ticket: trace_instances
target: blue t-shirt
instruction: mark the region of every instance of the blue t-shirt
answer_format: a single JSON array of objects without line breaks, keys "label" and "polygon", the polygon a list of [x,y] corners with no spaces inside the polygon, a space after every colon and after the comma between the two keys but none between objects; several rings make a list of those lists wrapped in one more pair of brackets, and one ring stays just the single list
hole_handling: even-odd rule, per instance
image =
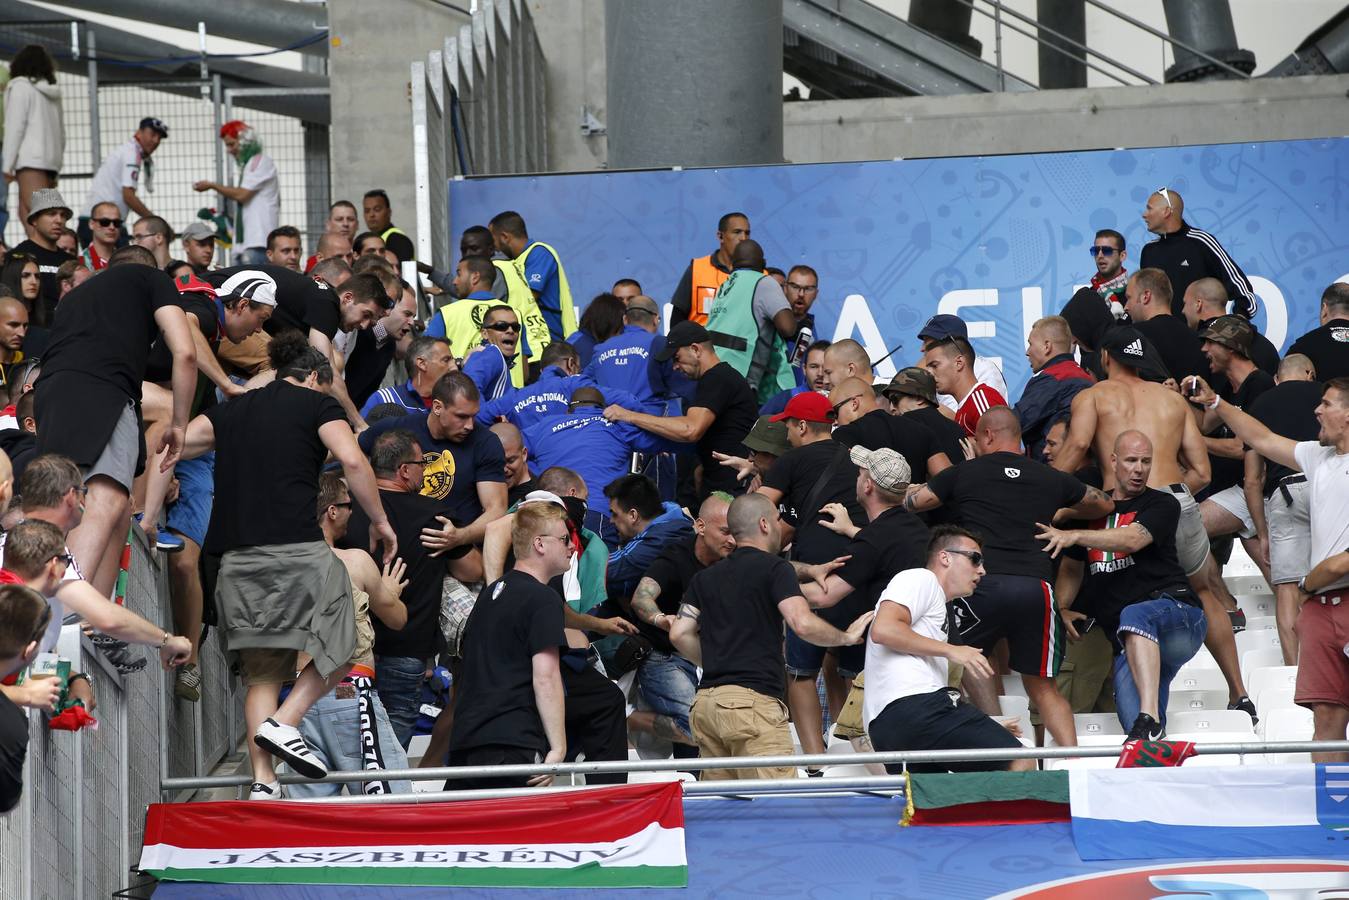
[{"label": "blue t-shirt", "polygon": [[564,340],[560,300],[558,265],[552,254],[546,249],[540,246],[536,246],[525,255],[524,276],[527,285],[536,295],[540,311],[548,325],[551,337],[555,340]]},{"label": "blue t-shirt", "polygon": [[625,390],[644,402],[657,395],[657,386],[653,384],[650,367],[652,343],[657,339],[657,335],[637,326],[627,325],[620,334],[595,346],[589,365],[585,369],[584,374],[594,379],[602,388],[615,387]]},{"label": "blue t-shirt", "polygon": [[502,417],[523,431],[542,420],[566,414],[571,394],[582,387],[590,387],[600,389],[608,403],[616,404],[635,411],[649,411],[637,398],[620,389],[602,388],[587,375],[568,375],[558,366],[548,366],[533,384],[511,391],[497,399],[482,404],[476,419],[479,424],[490,425]]},{"label": "blue t-shirt", "polygon": [[608,499],[604,494],[605,486],[630,472],[631,454],[635,452],[655,453],[674,450],[678,446],[628,423],[610,422],[594,406],[587,406],[570,413],[543,420],[523,430],[524,443],[529,450],[528,466],[535,477],[552,466],[564,466],[577,472],[587,484],[589,495],[588,508],[605,515],[609,514]]},{"label": "blue t-shirt", "polygon": [[[486,342],[480,349],[471,353],[464,363],[462,370],[476,385],[484,402],[498,399],[508,393],[512,388],[510,368],[502,351],[495,345]],[[516,354],[513,364],[520,365],[520,356]]]},{"label": "blue t-shirt", "polygon": [[595,339],[590,333],[579,329],[567,338],[567,342],[576,350],[580,365],[583,369],[591,362],[596,345]]},{"label": "blue t-shirt", "polygon": [[477,482],[505,482],[504,470],[505,464],[504,451],[499,438],[488,429],[475,427],[462,442],[458,443],[436,439],[431,435],[428,425],[429,414],[419,413],[400,418],[390,418],[379,421],[358,436],[359,446],[368,456],[379,434],[396,429],[411,431],[422,451],[426,465],[421,493],[444,502],[454,523],[459,526],[467,525],[484,512],[476,490]]}]

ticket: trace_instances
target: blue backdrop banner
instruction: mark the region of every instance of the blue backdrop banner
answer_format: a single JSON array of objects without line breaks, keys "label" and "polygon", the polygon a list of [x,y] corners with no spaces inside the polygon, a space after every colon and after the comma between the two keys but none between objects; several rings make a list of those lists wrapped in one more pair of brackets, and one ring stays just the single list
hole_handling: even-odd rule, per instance
[{"label": "blue backdrop banner", "polygon": [[1036,318],[1057,312],[1095,270],[1088,251],[1096,229],[1115,228],[1127,237],[1127,268],[1134,271],[1140,247],[1150,239],[1140,216],[1148,198],[1161,185],[1183,193],[1187,222],[1215,234],[1253,282],[1263,304],[1256,324],[1280,350],[1318,324],[1319,294],[1349,271],[1349,138],[1249,144],[877,162],[468,179],[448,184],[453,233],[510,208],[524,216],[531,236],[557,248],[579,303],[609,288],[617,278],[635,277],[656,300],[667,302],[690,259],[716,250],[716,222],[725,211],[745,211],[772,267],[808,263],[819,273],[818,337],[859,339],[876,361],[902,343],[900,350],[876,368],[881,378],[919,359],[916,330],[934,312],[957,313],[967,321],[977,353],[1001,359],[1014,400],[1031,372],[1024,356],[1026,334]]}]

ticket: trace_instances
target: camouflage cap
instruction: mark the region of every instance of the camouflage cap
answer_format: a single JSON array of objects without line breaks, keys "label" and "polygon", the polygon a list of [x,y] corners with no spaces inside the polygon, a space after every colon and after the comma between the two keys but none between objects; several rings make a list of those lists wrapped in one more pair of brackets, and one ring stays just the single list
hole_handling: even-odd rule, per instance
[{"label": "camouflage cap", "polygon": [[1225,315],[1213,320],[1200,334],[1201,339],[1216,343],[1249,358],[1254,332],[1249,322],[1239,316]]},{"label": "camouflage cap", "polygon": [[934,377],[925,369],[917,367],[909,367],[899,371],[881,393],[889,397],[898,394],[914,396],[922,399],[932,404],[936,405],[936,387]]}]

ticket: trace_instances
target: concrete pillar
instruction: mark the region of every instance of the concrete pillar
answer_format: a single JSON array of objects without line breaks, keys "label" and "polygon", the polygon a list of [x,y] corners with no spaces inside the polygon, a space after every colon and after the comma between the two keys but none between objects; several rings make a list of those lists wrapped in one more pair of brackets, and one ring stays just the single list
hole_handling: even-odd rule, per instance
[{"label": "concrete pillar", "polygon": [[362,193],[373,188],[382,188],[389,194],[394,222],[416,242],[409,73],[411,62],[442,46],[446,36],[455,34],[467,18],[443,6],[416,0],[327,0],[330,33],[329,64],[332,117],[330,138],[332,199],[350,199],[360,210]]},{"label": "concrete pillar", "polygon": [[[1254,53],[1238,48],[1229,0],[1162,0],[1168,31],[1173,38],[1247,73],[1253,71],[1255,64]],[[1164,72],[1166,82],[1224,79],[1237,77],[1189,51],[1175,47],[1175,63]]]},{"label": "concrete pillar", "polygon": [[972,7],[954,0],[911,0],[908,19],[911,24],[958,46],[976,56],[981,56],[982,44],[970,34],[973,11]]},{"label": "concrete pillar", "polygon": [[[1082,88],[1087,86],[1087,69],[1084,63],[1085,53],[1042,31],[1040,36],[1042,41],[1037,47],[1039,67],[1039,85],[1041,89]],[[1086,45],[1086,0],[1037,0],[1036,20],[1044,26],[1081,44]]]},{"label": "concrete pillar", "polygon": [[769,164],[782,162],[782,81],[783,21],[781,0],[678,0],[606,0],[607,122],[609,168]]}]

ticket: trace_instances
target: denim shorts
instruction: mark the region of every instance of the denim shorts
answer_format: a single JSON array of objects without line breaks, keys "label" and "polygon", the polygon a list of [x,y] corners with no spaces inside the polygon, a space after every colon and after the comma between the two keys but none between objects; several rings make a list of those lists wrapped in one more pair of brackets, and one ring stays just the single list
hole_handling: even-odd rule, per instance
[{"label": "denim shorts", "polygon": [[[787,672],[795,678],[810,678],[816,676],[820,671],[829,648],[820,647],[806,641],[787,628],[786,633],[785,651]],[[861,644],[842,647],[836,649],[839,674],[845,678],[853,678],[865,668],[865,643]]]},{"label": "denim shorts", "polygon": [[[323,760],[330,771],[363,771],[364,762],[359,721],[358,701],[353,698],[339,699],[334,692],[328,692],[309,709],[299,726],[300,732],[313,751]],[[406,753],[396,739],[385,709],[375,693],[372,697],[381,754],[385,769],[404,769],[408,767]],[[317,782],[291,784],[285,789],[291,798],[302,798],[332,796],[342,792],[343,784]],[[391,781],[389,785],[391,794],[412,793],[411,783],[407,781]],[[349,792],[360,796],[361,786],[355,782],[346,784]]]},{"label": "denim shorts", "polygon": [[204,542],[213,506],[215,452],[210,452],[198,458],[180,461],[175,468],[175,475],[179,482],[179,498],[167,508],[166,527],[201,546]]}]

